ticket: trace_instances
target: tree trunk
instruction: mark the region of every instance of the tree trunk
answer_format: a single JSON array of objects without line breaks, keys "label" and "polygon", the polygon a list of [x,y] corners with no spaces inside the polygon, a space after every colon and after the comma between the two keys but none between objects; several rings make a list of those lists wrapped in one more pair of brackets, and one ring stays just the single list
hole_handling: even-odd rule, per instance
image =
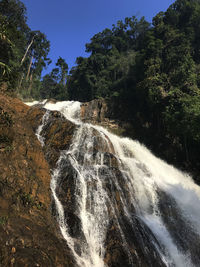
[{"label": "tree trunk", "polygon": [[27,74],[26,79],[26,81],[28,81],[29,77],[32,64],[33,60],[33,56],[32,55],[30,62]]},{"label": "tree trunk", "polygon": [[34,39],[35,36],[34,35],[30,43],[27,48],[25,53],[21,61],[21,65],[22,65],[25,59],[30,48],[33,43]]},{"label": "tree trunk", "polygon": [[21,87],[24,76],[24,73],[22,73],[21,78],[18,85],[18,93]]},{"label": "tree trunk", "polygon": [[31,94],[31,93],[33,82],[33,74],[31,72],[30,78],[30,82],[28,90],[29,94],[30,96]]}]

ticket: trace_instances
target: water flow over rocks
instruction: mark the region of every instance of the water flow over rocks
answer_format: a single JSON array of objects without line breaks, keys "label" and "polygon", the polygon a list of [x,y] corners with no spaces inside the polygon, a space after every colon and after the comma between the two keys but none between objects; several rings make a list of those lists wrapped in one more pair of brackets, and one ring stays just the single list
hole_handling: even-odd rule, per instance
[{"label": "water flow over rocks", "polygon": [[56,216],[63,236],[72,252],[78,266],[92,267],[115,266],[179,266],[200,266],[200,214],[199,210],[200,202],[200,189],[189,176],[177,170],[154,156],[143,146],[136,141],[125,138],[119,138],[101,127],[81,122],[80,117],[80,103],[67,101],[54,103],[43,102],[43,107],[49,110],[44,116],[42,124],[37,132],[38,137],[44,146],[46,157],[52,168],[52,176],[51,187],[53,198],[53,212]]}]

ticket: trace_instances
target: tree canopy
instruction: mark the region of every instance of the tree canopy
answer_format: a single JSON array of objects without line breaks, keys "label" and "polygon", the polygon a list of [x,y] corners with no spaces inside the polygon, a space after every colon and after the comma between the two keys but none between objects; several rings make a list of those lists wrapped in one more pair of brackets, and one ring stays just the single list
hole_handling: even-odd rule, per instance
[{"label": "tree canopy", "polygon": [[70,99],[84,101],[103,97],[115,102],[121,118],[134,124],[138,123],[144,132],[152,134],[160,140],[167,140],[168,143],[173,143],[183,156],[189,161],[196,157],[200,150],[200,74],[200,0],[177,0],[168,8],[166,12],[160,12],[154,17],[151,25],[142,17],[139,21],[136,17],[126,18],[122,21],[118,21],[111,29],[106,29],[92,37],[90,43],[86,44],[86,52],[90,53],[88,58],[79,57],[76,62],[77,64],[71,71],[68,80],[68,90]]},{"label": "tree canopy", "polygon": [[[26,8],[22,2],[18,0],[1,0],[0,3],[0,84],[5,83],[7,84],[8,90],[14,92],[23,98],[41,98],[44,94],[43,85],[41,81],[42,70],[47,67],[52,61],[47,57],[50,50],[50,43],[45,34],[39,31],[33,31],[27,26]],[[68,67],[63,59],[60,57],[57,63],[60,70],[61,79],[66,91],[66,82]],[[67,97],[67,92],[64,92],[63,97]]]}]

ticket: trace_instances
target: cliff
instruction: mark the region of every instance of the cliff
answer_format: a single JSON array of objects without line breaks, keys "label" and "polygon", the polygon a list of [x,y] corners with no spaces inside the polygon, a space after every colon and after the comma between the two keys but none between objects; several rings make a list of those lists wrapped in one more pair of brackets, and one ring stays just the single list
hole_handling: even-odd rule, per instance
[{"label": "cliff", "polygon": [[[143,178],[148,180],[151,176],[147,170],[144,163],[137,163],[132,178],[137,178],[137,170],[142,175],[133,186],[129,180],[125,162],[117,160],[116,148],[112,142],[112,135],[98,127],[92,127],[87,124],[78,125],[67,120],[59,111],[46,111],[42,106],[28,107],[19,100],[0,95],[0,266],[77,266],[75,259],[83,259],[87,250],[85,266],[100,266],[94,264],[91,244],[96,246],[103,245],[104,250],[102,260],[108,267],[124,266],[128,267],[137,266],[165,266],[161,254],[165,252],[153,232],[137,214],[135,203],[137,203],[137,183],[143,183]],[[157,187],[156,192],[159,198],[158,205],[161,209],[160,215],[167,225],[172,235],[178,242],[183,251],[188,251],[190,247],[192,260],[199,264],[198,251],[192,244],[197,244],[199,249],[200,240],[188,226],[187,229],[190,233],[187,237],[183,234],[187,223],[179,213],[175,202]],[[115,120],[109,105],[103,100],[95,100],[81,105],[81,119],[85,122],[102,125],[112,131],[121,135],[128,124]],[[55,193],[63,209],[63,220],[73,245],[65,241],[62,236],[56,218],[60,217],[55,197],[51,199],[50,183],[51,179],[50,173],[58,177],[55,188]],[[118,143],[128,161],[131,160],[132,155],[128,148],[126,143]],[[43,148],[34,133],[42,123],[43,125],[40,135],[44,142]],[[93,237],[93,229],[97,241],[101,240],[103,232],[105,237],[100,245],[86,238]],[[143,197],[150,197],[146,203],[151,203],[151,191],[147,190]],[[90,222],[94,211],[94,228]],[[45,112],[48,116],[44,124],[43,120]],[[83,196],[87,190],[87,202]],[[168,220],[172,216],[177,220]],[[135,162],[133,156],[131,166]],[[95,256],[99,257],[99,250]],[[89,216],[86,221],[84,216]],[[100,236],[96,230],[100,230]],[[151,204],[149,209],[151,215]]]},{"label": "cliff", "polygon": [[[41,123],[45,110],[41,107],[28,107],[19,100],[0,95],[0,102],[0,175],[0,266],[76,266],[73,256],[62,236],[56,220],[57,213],[54,202],[51,198],[50,183],[50,170],[55,168],[60,155],[60,151],[68,149],[77,126],[67,120],[57,111],[51,111],[47,122],[44,126],[41,134],[45,141],[46,146],[42,147],[35,134],[36,130]],[[135,217],[134,222],[136,230],[130,234],[126,230],[128,251],[125,248],[120,235],[119,223],[112,210],[109,217],[110,222],[106,236],[104,262],[110,266],[132,266],[129,260],[137,266],[148,266],[152,262],[159,262],[159,266],[163,266],[158,254],[154,253],[149,241],[149,237],[154,238],[141,222]],[[81,249],[79,239],[83,236],[80,219],[77,215],[76,190],[76,176],[70,162],[66,161],[63,165],[57,194],[64,208],[66,219],[69,229],[70,235],[77,240],[77,248]],[[94,159],[100,151],[104,156],[104,164],[108,166],[107,173],[102,172],[101,178],[109,176],[109,172],[113,172],[117,180],[123,182],[113,150],[109,140],[104,144],[98,132],[94,129],[92,133],[95,143],[91,152]],[[81,118],[85,121],[103,125],[114,131],[119,130],[117,123],[107,118],[106,106],[100,100],[81,106]],[[108,183],[104,185],[109,195],[116,195],[115,209],[125,230],[132,227],[125,216],[117,187],[110,187]],[[84,153],[84,148],[80,153],[79,162],[83,165]],[[95,192],[95,183],[88,187]],[[148,249],[148,257],[144,249],[143,242]]]},{"label": "cliff", "polygon": [[73,262],[68,249],[59,232],[55,218],[51,214],[50,169],[45,157],[40,144],[35,135],[34,131],[40,123],[43,115],[44,111],[35,108],[30,114],[30,108],[21,102],[20,100],[0,95],[0,266],[73,266]]},{"label": "cliff", "polygon": [[107,101],[104,99],[96,99],[89,102],[86,102],[81,105],[81,119],[83,122],[90,123],[97,125],[100,125],[108,129],[115,134],[119,135],[123,135],[128,124],[117,119],[114,108],[109,101]]},{"label": "cliff", "polygon": [[116,102],[114,98],[112,99],[96,99],[89,102],[84,103],[81,107],[81,114],[83,122],[90,122],[94,124],[99,124],[107,128],[115,134],[126,137],[129,137],[134,140],[137,140],[142,143],[150,149],[155,155],[185,172],[186,172],[192,175],[196,183],[200,184],[200,174],[199,151],[199,147],[190,147],[184,146],[179,143],[179,138],[175,136],[171,138],[167,133],[163,132],[157,127],[155,127],[149,123],[143,121],[142,116],[135,116],[135,114],[126,114],[126,107]]}]

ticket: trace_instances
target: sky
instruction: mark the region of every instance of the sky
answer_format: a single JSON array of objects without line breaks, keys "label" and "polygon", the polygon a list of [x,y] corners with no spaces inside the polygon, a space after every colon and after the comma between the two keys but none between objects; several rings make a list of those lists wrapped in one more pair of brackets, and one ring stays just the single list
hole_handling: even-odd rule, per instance
[{"label": "sky", "polygon": [[106,28],[110,28],[119,20],[124,20],[125,17],[137,16],[139,18],[143,16],[145,17],[147,21],[151,22],[153,17],[160,11],[165,11],[175,0],[22,0],[27,9],[28,24],[31,30],[39,30],[46,35],[51,44],[51,48],[49,56],[52,60],[52,64],[42,73],[45,74],[49,72],[54,68],[57,60],[60,56],[66,60],[70,68],[74,66],[77,57],[82,56],[89,56],[85,51],[85,44],[88,43],[94,34],[100,32]]}]

